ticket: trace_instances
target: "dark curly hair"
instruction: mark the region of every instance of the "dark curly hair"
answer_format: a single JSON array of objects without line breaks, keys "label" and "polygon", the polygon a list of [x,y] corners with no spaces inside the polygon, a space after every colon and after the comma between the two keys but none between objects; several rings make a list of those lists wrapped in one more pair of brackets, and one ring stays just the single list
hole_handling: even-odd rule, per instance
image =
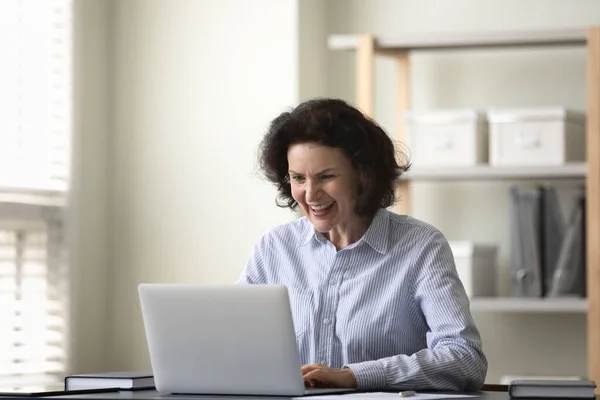
[{"label": "dark curly hair", "polygon": [[297,203],[292,196],[288,170],[287,152],[291,145],[299,143],[316,143],[340,149],[348,156],[353,166],[364,174],[366,185],[360,185],[354,212],[359,215],[374,215],[378,209],[390,206],[396,202],[395,188],[397,180],[411,165],[407,162],[401,162],[405,157],[397,159],[393,142],[384,130],[374,121],[346,102],[339,99],[318,98],[303,102],[288,112],[283,112],[272,121],[267,132],[259,145],[259,165],[265,177],[275,185],[279,192],[276,201],[276,205],[296,210]]}]

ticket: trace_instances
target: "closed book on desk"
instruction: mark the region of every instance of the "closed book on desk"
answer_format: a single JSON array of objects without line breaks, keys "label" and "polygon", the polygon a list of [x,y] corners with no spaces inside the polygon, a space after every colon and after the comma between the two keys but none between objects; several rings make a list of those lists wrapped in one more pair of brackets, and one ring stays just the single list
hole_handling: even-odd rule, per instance
[{"label": "closed book on desk", "polygon": [[595,399],[594,390],[597,386],[593,381],[585,380],[531,380],[514,380],[509,385],[509,394],[511,398],[521,398],[525,399],[544,398],[548,399],[553,398],[558,398],[567,399],[571,398],[586,399]]},{"label": "closed book on desk", "polygon": [[102,373],[95,373],[71,375],[65,378],[65,390],[115,387],[126,390],[154,389],[155,385],[152,373],[138,372],[104,372]]}]

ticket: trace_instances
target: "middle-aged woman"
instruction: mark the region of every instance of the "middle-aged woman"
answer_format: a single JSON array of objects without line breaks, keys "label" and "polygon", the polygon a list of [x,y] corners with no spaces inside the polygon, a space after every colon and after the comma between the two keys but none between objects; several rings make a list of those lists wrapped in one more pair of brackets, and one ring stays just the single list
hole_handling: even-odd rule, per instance
[{"label": "middle-aged woman", "polygon": [[260,146],[260,164],[265,175],[278,189],[279,205],[295,209],[299,206],[305,217],[270,229],[258,240],[238,283],[250,284],[282,284],[288,288],[305,383],[309,386],[355,387],[361,389],[430,389],[471,391],[481,388],[487,372],[487,363],[479,333],[470,314],[468,298],[457,274],[451,249],[444,235],[431,225],[406,215],[399,215],[386,209],[395,202],[395,184],[408,165],[398,165],[393,143],[381,127],[346,102],[336,99],[315,99],[303,103],[274,119]]}]

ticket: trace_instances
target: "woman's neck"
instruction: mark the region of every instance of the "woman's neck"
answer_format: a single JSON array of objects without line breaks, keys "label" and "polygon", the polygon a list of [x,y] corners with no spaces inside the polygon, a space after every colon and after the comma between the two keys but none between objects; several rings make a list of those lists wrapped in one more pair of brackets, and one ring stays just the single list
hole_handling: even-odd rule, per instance
[{"label": "woman's neck", "polygon": [[356,216],[356,217],[344,224],[340,224],[324,234],[327,239],[332,242],[338,251],[358,241],[368,229],[374,217],[366,216]]}]

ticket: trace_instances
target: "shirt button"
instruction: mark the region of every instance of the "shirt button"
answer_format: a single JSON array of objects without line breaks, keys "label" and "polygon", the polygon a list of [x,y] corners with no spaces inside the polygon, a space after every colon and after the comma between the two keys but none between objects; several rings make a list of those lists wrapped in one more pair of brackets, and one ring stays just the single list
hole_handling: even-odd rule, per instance
[{"label": "shirt button", "polygon": [[327,362],[324,360],[322,361],[321,362],[322,367],[323,366],[327,366]]},{"label": "shirt button", "polygon": [[331,322],[331,320],[327,318],[323,320],[323,322],[325,325],[329,325]]},{"label": "shirt button", "polygon": [[329,284],[333,286],[334,285],[336,284],[336,280],[335,279],[331,279],[329,282]]}]

